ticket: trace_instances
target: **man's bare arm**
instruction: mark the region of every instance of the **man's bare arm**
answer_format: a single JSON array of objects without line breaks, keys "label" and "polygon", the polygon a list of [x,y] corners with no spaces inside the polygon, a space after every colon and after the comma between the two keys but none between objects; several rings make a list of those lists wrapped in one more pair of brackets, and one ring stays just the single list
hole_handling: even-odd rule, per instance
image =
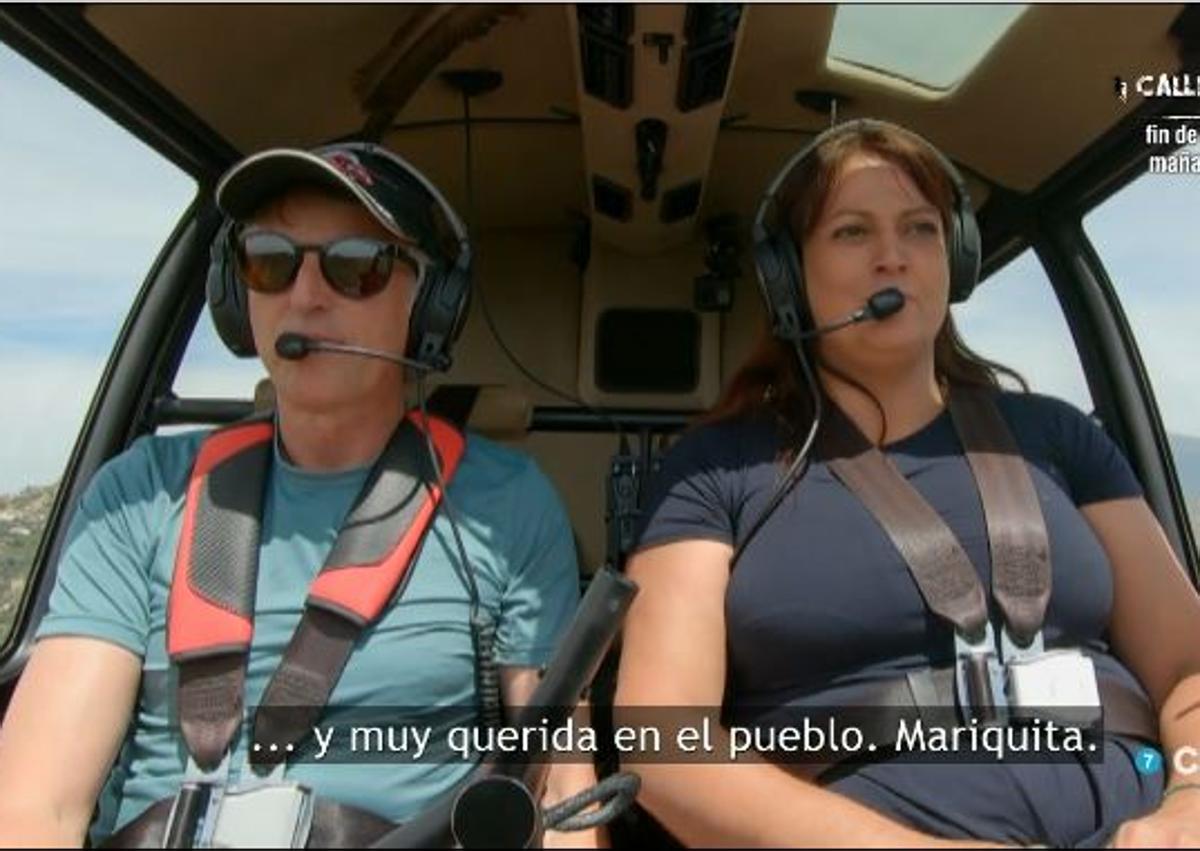
[{"label": "man's bare arm", "polygon": [[81,846],[95,803],[128,727],[140,679],[141,659],[125,648],[94,638],[66,636],[43,639],[37,644],[24,671],[0,729],[0,846]]}]

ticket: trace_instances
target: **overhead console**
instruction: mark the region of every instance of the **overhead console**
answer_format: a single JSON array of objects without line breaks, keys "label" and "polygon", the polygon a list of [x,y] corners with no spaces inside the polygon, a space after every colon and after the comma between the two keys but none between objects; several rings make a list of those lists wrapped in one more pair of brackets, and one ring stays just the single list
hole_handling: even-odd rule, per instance
[{"label": "overhead console", "polygon": [[579,4],[568,9],[576,44],[580,114],[592,212],[596,215],[593,232],[599,241],[633,252],[648,252],[691,238],[720,124],[744,15],[742,4],[674,5]]},{"label": "overhead console", "polygon": [[720,322],[709,287],[700,297],[697,281],[711,265],[708,224],[698,220],[745,16],[743,4],[674,5],[579,4],[568,11],[576,48],[580,116],[590,207],[590,254],[584,275],[580,337],[579,391],[592,404],[698,410],[713,404],[720,387]]}]

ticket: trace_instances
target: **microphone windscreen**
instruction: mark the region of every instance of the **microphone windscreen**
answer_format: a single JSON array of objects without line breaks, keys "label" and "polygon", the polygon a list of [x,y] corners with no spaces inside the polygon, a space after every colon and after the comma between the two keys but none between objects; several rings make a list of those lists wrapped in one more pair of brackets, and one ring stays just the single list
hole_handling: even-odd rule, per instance
[{"label": "microphone windscreen", "polygon": [[899,311],[904,306],[905,298],[902,292],[893,286],[876,293],[869,298],[867,304],[870,315],[876,320],[888,317]]},{"label": "microphone windscreen", "polygon": [[286,332],[278,336],[275,345],[276,353],[282,358],[290,360],[298,360],[303,358],[309,353],[309,340],[302,335],[291,332]]}]

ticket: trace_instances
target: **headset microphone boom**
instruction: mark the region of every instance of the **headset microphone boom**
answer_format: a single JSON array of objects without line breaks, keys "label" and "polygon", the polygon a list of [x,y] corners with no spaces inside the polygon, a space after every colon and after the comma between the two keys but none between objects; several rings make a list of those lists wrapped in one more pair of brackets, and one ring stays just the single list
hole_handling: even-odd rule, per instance
[{"label": "headset microphone boom", "polygon": [[276,338],[275,351],[281,357],[288,360],[301,360],[311,353],[320,351],[369,357],[388,361],[422,371],[429,371],[433,369],[431,365],[386,351],[361,346],[321,340],[293,332],[283,332]]},{"label": "headset microphone boom", "polygon": [[897,287],[888,287],[874,293],[866,302],[863,307],[839,321],[800,333],[799,340],[806,340],[839,330],[850,325],[869,320],[882,320],[900,311],[905,303],[905,295]]},{"label": "headset microphone boom", "polygon": [[797,481],[799,471],[808,457],[820,426],[822,411],[821,393],[816,378],[800,345],[802,341],[835,332],[848,326],[866,321],[878,321],[888,318],[903,309],[906,300],[903,292],[894,286],[882,289],[871,295],[862,307],[839,321],[803,332],[796,333],[792,340],[796,348],[797,359],[808,383],[813,402],[813,419],[807,436],[785,474],[779,481],[770,501],[733,554],[731,564],[736,564],[747,546]]}]

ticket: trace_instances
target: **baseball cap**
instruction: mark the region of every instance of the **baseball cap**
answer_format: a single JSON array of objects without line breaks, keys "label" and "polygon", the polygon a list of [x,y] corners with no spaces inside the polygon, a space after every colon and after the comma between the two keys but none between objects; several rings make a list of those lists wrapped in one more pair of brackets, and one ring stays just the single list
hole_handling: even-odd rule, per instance
[{"label": "baseball cap", "polygon": [[387,229],[398,237],[415,241],[428,255],[445,258],[446,248],[435,219],[436,201],[423,184],[399,158],[380,146],[367,143],[343,143],[324,146],[309,151],[291,148],[273,148],[250,155],[229,169],[218,182],[215,199],[222,212],[236,221],[243,221],[254,215],[264,203],[292,187],[303,184],[315,185],[346,193],[358,201]]}]

